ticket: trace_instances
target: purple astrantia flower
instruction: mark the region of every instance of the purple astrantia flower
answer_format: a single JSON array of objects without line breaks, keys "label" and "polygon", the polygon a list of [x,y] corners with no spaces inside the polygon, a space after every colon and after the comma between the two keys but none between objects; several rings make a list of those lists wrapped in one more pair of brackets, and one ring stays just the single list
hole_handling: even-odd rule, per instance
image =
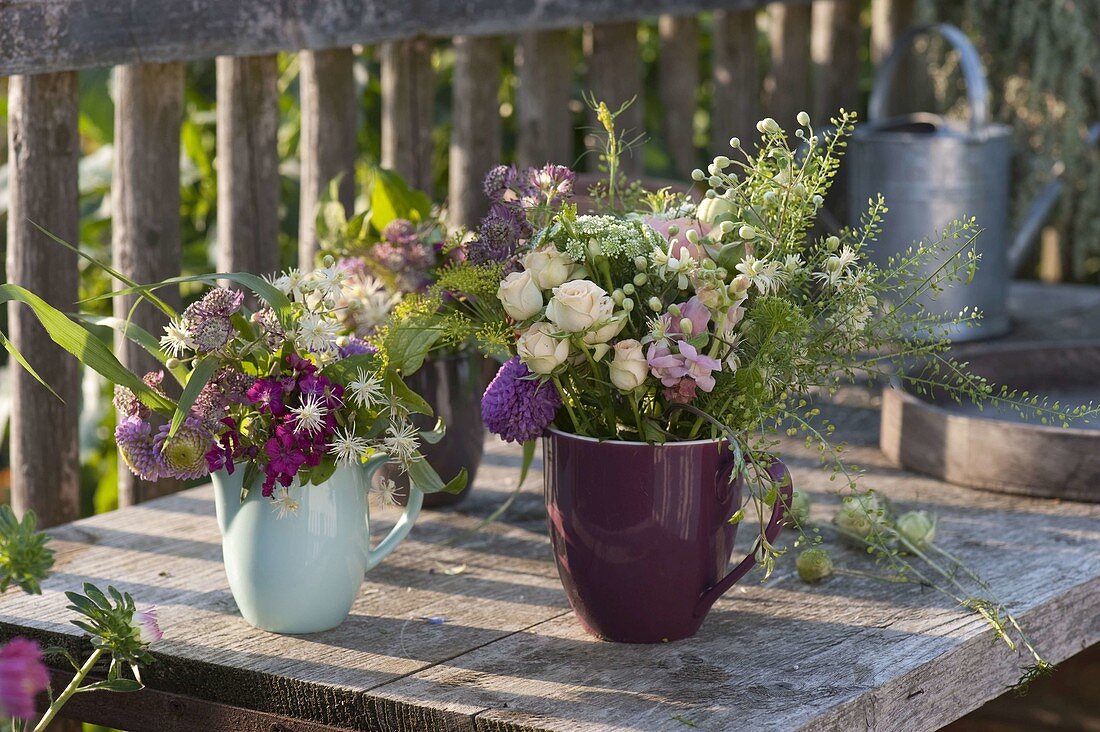
[{"label": "purple astrantia flower", "polygon": [[661,381],[664,386],[669,387],[676,386],[683,377],[687,375],[687,369],[684,357],[678,353],[673,353],[667,344],[655,342],[649,345],[646,356],[652,375]]},{"label": "purple astrantia flower", "polygon": [[264,335],[264,340],[266,345],[273,350],[278,349],[286,339],[286,334],[273,309],[269,308],[265,308],[256,312],[252,317],[253,321],[260,326]]},{"label": "purple astrantia flower", "polygon": [[347,339],[347,343],[339,347],[339,357],[342,359],[357,355],[363,355],[377,353],[378,349],[368,342],[355,336],[352,336]]},{"label": "purple astrantia flower", "polygon": [[399,247],[407,247],[419,242],[419,236],[416,227],[411,221],[402,218],[398,218],[393,220],[384,227],[380,234],[382,240]]},{"label": "purple astrantia flower", "polygon": [[166,424],[160,428],[153,442],[153,452],[157,459],[161,476],[187,480],[201,478],[209,473],[205,457],[214,441],[211,431],[198,417],[191,416],[186,418],[174,436],[169,438],[170,425]]},{"label": "purple astrantia flower", "polygon": [[17,636],[0,648],[0,715],[22,719],[31,719],[36,713],[36,696],[49,687],[49,674],[44,663],[41,648],[33,641]]},{"label": "purple astrantia flower", "polygon": [[694,380],[700,389],[708,393],[715,387],[715,380],[711,372],[720,370],[721,362],[711,357],[699,353],[696,348],[689,343],[685,341],[679,343],[679,349],[684,361],[686,376]]},{"label": "purple astrantia flower", "polygon": [[506,260],[513,257],[523,233],[523,226],[518,218],[523,214],[517,213],[506,207],[496,206],[481,221],[477,236],[468,246],[467,254],[470,261],[475,264]]},{"label": "purple astrantia flower", "polygon": [[517,172],[515,166],[497,165],[488,172],[483,181],[483,190],[487,198],[494,202],[503,201],[509,190],[514,187],[517,177]]},{"label": "purple astrantia flower", "polygon": [[147,420],[132,416],[121,419],[115,429],[115,440],[124,461],[133,473],[144,480],[154,481],[160,478],[160,464],[154,452],[154,439],[152,427]]},{"label": "purple astrantia flower", "polygon": [[207,293],[198,301],[189,306],[184,313],[184,319],[188,320],[195,317],[228,318],[239,311],[243,303],[244,297],[243,291],[236,291],[224,288],[214,288]]},{"label": "purple astrantia flower", "polygon": [[482,400],[482,416],[486,427],[506,441],[513,442],[525,442],[541,436],[553,420],[562,401],[554,385],[529,378],[531,373],[518,357],[513,357],[503,365],[484,393]]},{"label": "purple astrantia flower", "polygon": [[143,610],[134,612],[130,621],[130,625],[135,635],[141,643],[147,646],[162,639],[163,633],[158,623],[156,606]]},{"label": "purple astrantia flower", "polygon": [[542,195],[544,201],[548,201],[550,205],[573,196],[576,173],[566,166],[549,163],[540,168],[531,168],[528,173],[532,185],[537,188]]},{"label": "purple astrantia flower", "polygon": [[234,331],[229,317],[198,315],[191,318],[185,317],[183,322],[189,336],[196,345],[196,350],[200,353],[209,353],[223,348],[229,341]]},{"label": "purple astrantia flower", "polygon": [[369,273],[367,261],[364,257],[344,257],[337,261],[336,267],[343,272],[348,279],[364,279]]}]

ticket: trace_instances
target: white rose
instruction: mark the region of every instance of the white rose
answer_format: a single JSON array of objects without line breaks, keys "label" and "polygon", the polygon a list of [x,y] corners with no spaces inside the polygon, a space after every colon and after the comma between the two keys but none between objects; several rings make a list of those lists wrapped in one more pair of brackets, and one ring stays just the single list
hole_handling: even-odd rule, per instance
[{"label": "white rose", "polygon": [[550,335],[555,330],[549,323],[539,322],[534,324],[521,335],[517,342],[517,352],[521,359],[528,367],[531,372],[542,375],[549,374],[560,365],[565,362],[569,355],[570,345],[568,340],[560,340]]},{"label": "white rose", "polygon": [[539,312],[543,305],[543,296],[530,271],[523,271],[510,273],[501,283],[498,289],[497,295],[508,315],[514,319],[522,321],[533,316]]},{"label": "white rose", "polygon": [[632,391],[644,383],[649,373],[649,367],[646,359],[642,351],[642,346],[638,340],[626,339],[614,344],[614,357],[609,367],[611,381],[619,389],[625,392]]},{"label": "white rose", "polygon": [[565,332],[582,332],[596,324],[611,319],[614,304],[607,292],[590,280],[572,280],[555,287],[546,312],[547,318]]},{"label": "white rose", "polygon": [[538,287],[543,290],[548,290],[558,286],[569,280],[574,268],[574,263],[570,257],[554,248],[548,247],[528,253],[523,259],[522,263],[525,270],[531,272],[533,278]]},{"label": "white rose", "polygon": [[583,342],[590,345],[600,344],[605,343],[616,336],[621,332],[627,321],[628,317],[626,313],[621,313],[596,329],[585,333],[583,337]]}]

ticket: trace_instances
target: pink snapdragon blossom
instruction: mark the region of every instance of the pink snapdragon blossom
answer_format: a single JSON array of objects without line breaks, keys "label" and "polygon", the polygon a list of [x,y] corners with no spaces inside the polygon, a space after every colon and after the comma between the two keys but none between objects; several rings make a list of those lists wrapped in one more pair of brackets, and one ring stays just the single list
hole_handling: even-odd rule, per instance
[{"label": "pink snapdragon blossom", "polygon": [[21,719],[29,719],[36,714],[36,698],[39,693],[47,689],[49,684],[49,674],[43,662],[41,649],[37,643],[20,637],[15,637],[0,649],[0,714]]},{"label": "pink snapdragon blossom", "polygon": [[696,348],[689,343],[685,341],[679,343],[679,349],[685,365],[686,376],[694,380],[697,385],[705,392],[709,392],[715,387],[715,380],[711,372],[720,370],[721,362],[711,357],[699,353]]},{"label": "pink snapdragon blossom", "polygon": [[[697,260],[701,259],[702,251],[698,245],[690,243],[687,238],[687,230],[694,230],[701,238],[710,233],[711,226],[695,219],[685,217],[670,219],[653,216],[646,216],[643,221],[669,242],[671,247],[670,256],[679,259],[681,251],[686,250],[693,259]],[[669,230],[672,226],[678,227],[678,234],[670,235]]]},{"label": "pink snapdragon blossom", "polygon": [[668,345],[664,343],[653,342],[648,348],[646,356],[652,375],[661,381],[664,386],[669,387],[677,385],[681,379],[687,375],[687,370],[684,357],[679,354],[672,353]]}]

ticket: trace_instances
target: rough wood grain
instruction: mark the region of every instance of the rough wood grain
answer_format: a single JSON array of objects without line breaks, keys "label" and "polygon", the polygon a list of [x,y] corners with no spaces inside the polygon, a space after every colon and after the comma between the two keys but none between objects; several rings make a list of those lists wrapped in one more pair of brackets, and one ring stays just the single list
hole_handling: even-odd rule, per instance
[{"label": "rough wood grain", "polygon": [[658,28],[660,43],[658,62],[659,93],[662,109],[663,134],[672,159],[674,173],[686,180],[699,162],[694,137],[694,124],[697,108],[696,92],[699,86],[699,34],[697,18],[690,16],[666,16],[659,18]]},{"label": "rough wood grain", "polygon": [[357,155],[357,133],[359,122],[359,105],[353,73],[355,58],[352,49],[336,49],[324,51],[304,52],[300,55],[299,83],[301,110],[301,124],[299,144],[301,165],[300,184],[298,261],[303,270],[312,269],[318,249],[315,229],[317,206],[333,180],[340,174],[339,199],[349,213],[353,208],[355,196],[355,163]]},{"label": "rough wood grain", "polygon": [[573,62],[571,56],[571,35],[569,31],[554,30],[522,34],[516,47],[516,62],[519,79],[517,102],[519,122],[517,155],[520,166],[536,166],[551,162],[566,165],[573,165],[575,158],[573,151],[574,126],[572,113],[569,107],[572,91]]},{"label": "rough wood grain", "polygon": [[[588,88],[597,101],[605,102],[613,112],[632,100],[630,106],[616,119],[616,131],[630,141],[644,133],[644,111],[645,105],[642,64],[639,46],[637,25],[632,22],[594,24],[586,29],[585,42],[588,59]],[[642,145],[637,145],[622,155],[620,167],[624,174],[634,178],[639,177],[645,172]],[[596,170],[597,156],[590,156],[589,169]],[[593,126],[597,124],[591,114]]]},{"label": "rough wood grain", "polygon": [[756,11],[751,9],[739,11],[716,11],[713,18],[712,55],[712,68],[714,88],[711,113],[710,152],[715,155],[730,153],[729,140],[737,136],[749,150],[756,136],[755,125],[760,118],[761,81],[756,49],[757,38]]},{"label": "rough wood grain", "polygon": [[243,58],[219,57],[216,64],[217,86],[217,152],[216,159],[218,178],[217,267],[220,272],[246,271],[256,274],[267,274],[279,269],[278,235],[279,176],[277,143],[278,117],[277,62],[273,55]]},{"label": "rough wood grain", "polygon": [[811,112],[815,125],[823,125],[840,109],[859,111],[860,91],[858,81],[860,77],[860,55],[863,45],[863,31],[860,21],[861,3],[856,0],[817,0],[813,5],[813,20],[811,52],[813,66],[813,102]]},{"label": "rough wood grain", "polygon": [[546,0],[536,3],[519,0],[472,0],[458,4],[450,0],[413,0],[397,3],[387,0],[334,0],[322,3],[290,3],[273,0],[191,0],[182,3],[163,0],[105,3],[98,0],[25,0],[0,4],[0,76],[98,66],[208,58],[221,55],[251,55],[308,49],[341,48],[420,36],[491,35],[574,27],[586,22],[638,20],[668,13],[687,15],[714,8],[738,9],[764,6],[767,0],[636,0],[627,4],[614,0]]},{"label": "rough wood grain", "polygon": [[455,56],[452,90],[452,128],[449,149],[448,221],[453,226],[474,227],[488,210],[488,200],[483,191],[482,182],[486,173],[501,160],[501,124],[498,98],[501,73],[500,43],[496,37],[476,37],[458,36],[453,42]]},{"label": "rough wood grain", "polygon": [[[184,68],[180,63],[121,66],[115,70],[115,113],[114,168],[111,193],[112,229],[112,263],[115,269],[140,283],[151,283],[180,275],[181,251],[180,226],[180,126],[182,119]],[[181,482],[169,479],[153,482],[139,480],[119,459],[119,506],[126,506],[180,489]],[[137,298],[130,296],[113,299],[114,316],[131,322],[158,336],[168,318],[146,302],[130,313]],[[158,361],[140,346],[117,333],[114,350],[124,364],[138,375],[161,368]],[[179,288],[165,288],[157,294],[178,309],[180,304]]]},{"label": "rough wood grain", "polygon": [[[918,0],[871,0],[871,20],[870,49],[872,63],[877,67],[885,58],[903,33],[914,24]],[[888,111],[898,113],[926,110],[934,99],[934,94],[927,76],[926,64],[914,57],[912,48],[899,62],[893,87],[887,106]],[[919,40],[920,46],[926,47],[926,40]]]},{"label": "rough wood grain", "polygon": [[784,129],[794,130],[796,113],[807,109],[810,98],[810,41],[812,21],[812,6],[775,4],[768,7],[771,68],[765,87],[767,98],[766,108],[768,115],[775,118]]},{"label": "rough wood grain", "polygon": [[[78,166],[79,152],[77,73],[65,73],[15,77],[10,80],[8,113],[9,207],[7,218],[7,282],[24,286],[63,311],[72,311],[78,288],[77,257],[34,228],[33,221],[69,243],[78,243]],[[22,368],[11,369],[12,413],[10,435],[12,502],[17,514],[34,509],[41,525],[48,526],[71,520],[79,515],[78,417],[80,394],[78,362],[52,341],[27,306],[11,302],[8,306],[8,334],[15,346],[61,398],[52,395]]]},{"label": "rough wood grain", "polygon": [[432,65],[432,42],[425,37],[410,40],[383,44],[381,51],[382,116],[381,129],[382,165],[399,173],[411,187],[430,192],[434,189],[432,124],[434,105],[434,73]]}]

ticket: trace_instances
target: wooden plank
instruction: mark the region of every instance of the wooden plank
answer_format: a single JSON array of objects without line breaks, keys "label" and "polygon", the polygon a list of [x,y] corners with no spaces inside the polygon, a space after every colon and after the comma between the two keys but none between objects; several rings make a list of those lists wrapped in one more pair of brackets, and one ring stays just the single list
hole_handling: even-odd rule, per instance
[{"label": "wooden plank", "polygon": [[813,5],[813,24],[811,46],[813,66],[813,103],[811,113],[815,126],[826,124],[840,108],[859,111],[860,52],[863,41],[863,30],[860,24],[861,3],[854,0],[818,0]]},{"label": "wooden plank", "polygon": [[355,165],[357,154],[357,133],[359,122],[359,104],[353,72],[355,57],[351,48],[300,53],[299,83],[301,110],[301,126],[299,144],[301,162],[298,264],[305,270],[312,269],[318,248],[315,230],[317,206],[333,179],[342,174],[339,186],[339,199],[347,211],[352,211],[355,199]]},{"label": "wooden plank", "polygon": [[516,62],[519,76],[518,101],[519,126],[517,155],[520,166],[536,166],[551,162],[571,166],[574,162],[573,144],[574,130],[573,114],[569,107],[572,93],[572,80],[571,35],[569,31],[554,30],[522,34],[517,45]]},{"label": "wooden plank", "polygon": [[[35,222],[69,243],[78,243],[78,165],[80,149],[78,126],[78,74],[66,73],[15,77],[10,80],[8,112],[9,206],[7,217],[7,282],[23,285],[63,311],[73,310],[78,290],[77,256],[54,243],[31,224]],[[8,304],[8,333],[13,343],[61,398],[51,394],[23,369],[13,367],[11,375],[12,413],[10,427],[12,502],[17,514],[33,509],[43,527],[70,521],[79,515],[78,417],[80,400],[80,372],[77,361],[52,342],[27,305]]]},{"label": "wooden plank", "polygon": [[[588,60],[588,88],[597,101],[605,102],[612,111],[633,100],[632,104],[616,120],[616,131],[630,140],[644,133],[644,105],[643,71],[636,24],[632,22],[594,24],[586,29],[585,37]],[[639,144],[623,154],[620,164],[622,172],[629,177],[638,178],[644,173],[643,147]],[[589,170],[595,170],[599,160],[593,154],[589,159]],[[594,115],[591,124],[596,125]]]},{"label": "wooden plank", "polygon": [[[112,223],[112,266],[140,283],[151,283],[179,275],[181,256],[180,211],[180,126],[182,118],[184,67],[180,63],[121,66],[115,70],[115,121],[114,164],[111,193]],[[139,479],[119,460],[119,506],[126,506],[180,489],[181,483],[170,478],[150,483]],[[130,296],[113,299],[114,317],[126,319],[154,334],[160,333],[168,318],[146,302],[131,313],[136,297]],[[161,368],[158,361],[141,347],[119,334],[115,340],[115,350],[124,364],[138,375]],[[179,288],[166,288],[159,293],[170,305],[180,308]]]},{"label": "wooden plank", "polygon": [[277,80],[277,62],[274,55],[243,58],[219,57],[216,63],[217,85],[217,151],[216,160],[218,176],[217,266],[219,272],[245,271],[260,274],[272,273],[279,268],[278,235],[279,180],[277,138],[279,116]]},{"label": "wooden plank", "polygon": [[729,140],[736,135],[749,149],[756,135],[755,126],[760,117],[761,80],[756,48],[757,44],[756,10],[716,11],[713,18],[712,61],[714,89],[711,114],[710,153],[715,154],[726,154],[730,153]]},{"label": "wooden plank", "polygon": [[[881,64],[902,34],[914,23],[917,0],[871,0],[871,59],[876,68]],[[924,66],[914,60],[911,48],[897,66],[893,90],[887,105],[888,112],[897,113],[923,110],[931,100],[931,89],[926,79],[919,78],[924,72]]]},{"label": "wooden plank", "polygon": [[810,96],[810,45],[812,6],[773,4],[768,9],[771,70],[766,83],[767,103],[765,107],[769,116],[774,117],[784,129],[792,130],[796,127],[795,117],[799,111],[808,111]]},{"label": "wooden plank", "polygon": [[586,22],[639,20],[667,13],[687,15],[714,8],[739,9],[764,6],[768,0],[637,0],[628,4],[613,0],[546,0],[536,3],[513,0],[471,0],[459,4],[448,0],[411,0],[399,4],[385,0],[338,0],[322,3],[289,3],[276,0],[192,0],[186,4],[163,0],[144,0],[139,3],[104,3],[99,0],[25,0],[0,4],[0,76],[88,67],[210,58],[221,55],[254,55],[309,49],[341,48],[421,36],[494,35],[575,27]]},{"label": "wooden plank", "polygon": [[430,192],[434,189],[432,127],[434,115],[434,73],[432,65],[432,43],[426,37],[384,44],[381,48],[382,119],[381,128],[382,165],[399,173],[411,187]]},{"label": "wooden plank", "polygon": [[698,105],[696,96],[699,85],[699,44],[698,21],[694,16],[666,16],[659,18],[658,29],[661,49],[658,58],[658,73],[659,93],[662,109],[663,135],[672,160],[674,173],[687,180],[699,161],[694,138],[694,123]]},{"label": "wooden plank", "polygon": [[452,90],[452,127],[449,151],[449,175],[448,220],[452,226],[474,227],[488,209],[488,202],[481,185],[485,174],[501,160],[500,117],[498,98],[501,74],[500,42],[496,37],[476,37],[458,36],[453,42],[455,56]]}]

